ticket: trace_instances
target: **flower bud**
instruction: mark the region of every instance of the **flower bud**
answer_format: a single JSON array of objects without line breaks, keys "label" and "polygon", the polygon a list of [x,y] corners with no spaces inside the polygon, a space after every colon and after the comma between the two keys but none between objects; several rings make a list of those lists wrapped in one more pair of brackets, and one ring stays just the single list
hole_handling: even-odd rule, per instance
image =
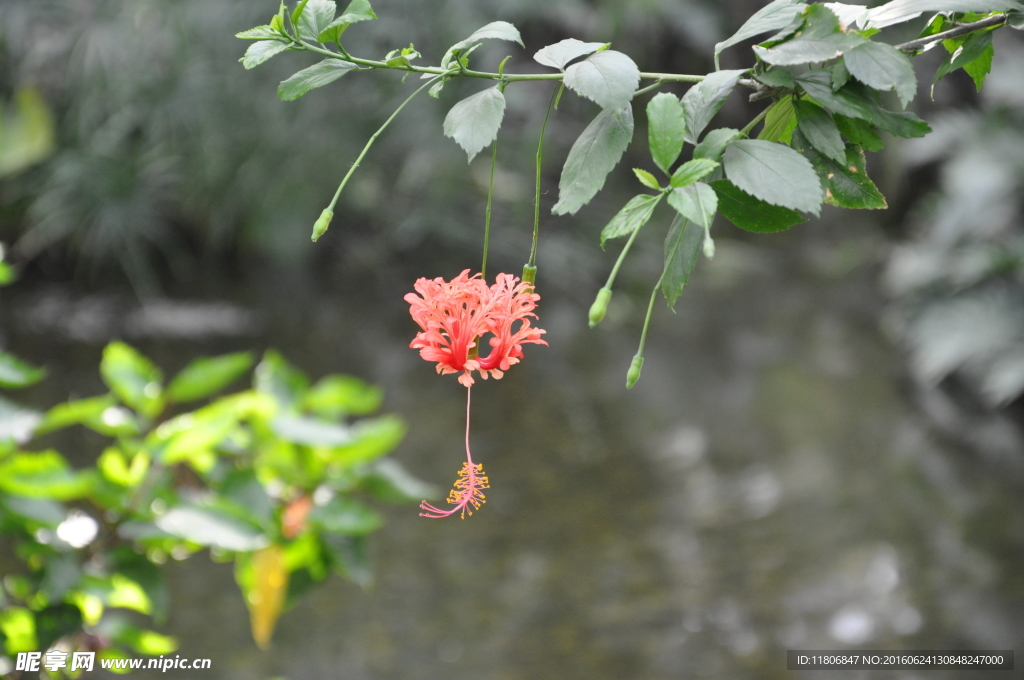
[{"label": "flower bud", "polygon": [[602,321],[606,314],[609,302],[612,295],[612,289],[605,287],[600,289],[594,302],[589,311],[589,326],[592,328]]},{"label": "flower bud", "polygon": [[333,217],[333,211],[330,209],[324,209],[314,226],[312,236],[312,241],[316,242],[327,230]]},{"label": "flower bud", "polygon": [[713,240],[708,232],[706,232],[703,243],[703,250],[704,256],[708,259],[713,259],[715,254],[715,244]]},{"label": "flower bud", "polygon": [[538,267],[527,264],[523,268],[522,282],[531,284],[531,285],[535,284],[537,269]]},{"label": "flower bud", "polygon": [[640,376],[644,358],[641,354],[637,354],[633,359],[627,375],[626,388],[629,389],[635,385]]}]

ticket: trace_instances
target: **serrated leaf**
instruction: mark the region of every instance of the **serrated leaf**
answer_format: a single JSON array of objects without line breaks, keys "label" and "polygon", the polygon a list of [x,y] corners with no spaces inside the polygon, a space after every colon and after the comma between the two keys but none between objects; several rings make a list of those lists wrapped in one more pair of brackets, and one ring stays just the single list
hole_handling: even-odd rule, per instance
[{"label": "serrated leaf", "polygon": [[662,194],[654,195],[643,194],[634,197],[623,207],[603,229],[601,233],[601,242],[602,248],[607,240],[630,235],[647,223],[656,207],[662,198]]},{"label": "serrated leaf", "polygon": [[314,39],[318,41],[321,33],[330,26],[334,19],[336,11],[336,3],[332,0],[309,0],[298,20],[299,39],[309,40]]},{"label": "serrated leaf", "polygon": [[734,89],[739,78],[746,71],[742,70],[714,71],[688,90],[682,97],[682,104],[684,109],[686,124],[686,141],[696,145],[700,135],[711,120],[715,116]]},{"label": "serrated leaf", "polygon": [[664,245],[664,268],[661,281],[661,288],[670,308],[673,308],[696,264],[704,240],[705,228],[690,221],[677,214],[671,225]]},{"label": "serrated leaf", "polygon": [[266,40],[287,41],[288,38],[270,25],[262,25],[235,34],[236,38],[252,40]]},{"label": "serrated leaf", "polygon": [[839,19],[842,24],[848,27],[857,26],[862,27],[867,15],[868,9],[865,5],[853,5],[835,2],[830,2],[823,5],[833,12]]},{"label": "serrated leaf", "polygon": [[631,107],[627,106],[618,111],[603,110],[588,126],[573,145],[564,164],[559,184],[559,200],[552,209],[554,215],[575,214],[583,205],[587,204],[602,187],[608,174],[620,160],[632,137],[634,124]]},{"label": "serrated leaf", "polygon": [[913,19],[925,12],[980,12],[985,13],[1012,9],[1019,10],[1022,6],[1014,0],[893,0],[868,11],[862,28],[882,28]]},{"label": "serrated leaf", "polygon": [[902,52],[887,44],[875,42],[867,42],[845,52],[844,61],[849,72],[861,82],[877,90],[895,90],[904,107],[915,97],[917,89],[917,79],[910,61]]},{"label": "serrated leaf", "polygon": [[776,65],[792,65],[826,61],[841,55],[855,46],[866,41],[864,37],[854,33],[847,33],[841,30],[838,19],[832,12],[822,5],[815,4],[809,6],[805,13],[805,22],[802,30],[796,33],[793,38],[772,47],[753,46],[754,51],[763,61]]},{"label": "serrated leaf", "polygon": [[930,127],[913,113],[887,111],[869,98],[862,86],[852,82],[837,92],[832,92],[830,71],[820,69],[807,72],[797,77],[797,82],[804,91],[832,113],[867,121],[894,135],[904,137],[922,137],[930,131]]},{"label": "serrated leaf", "polygon": [[513,24],[503,21],[497,21],[488,24],[478,29],[467,38],[450,47],[442,59],[440,64],[441,68],[447,70],[457,51],[461,51],[482,40],[489,39],[495,39],[515,42],[524,47],[520,34]]},{"label": "serrated leaf", "polygon": [[718,210],[727,219],[736,226],[747,231],[758,233],[769,233],[785,230],[807,220],[796,211],[767,203],[741,190],[727,180],[717,180],[710,183],[719,198]]},{"label": "serrated leaf", "polygon": [[787,26],[802,12],[806,9],[807,5],[791,0],[775,0],[751,16],[741,27],[738,31],[729,38],[715,45],[715,56],[719,55],[722,51],[743,41],[761,34],[781,29]]},{"label": "serrated leaf", "polygon": [[790,71],[780,67],[774,67],[762,73],[754,76],[755,79],[768,87],[793,89],[795,86],[793,75]]},{"label": "serrated leaf", "polygon": [[688,186],[703,178],[716,169],[720,164],[716,161],[704,158],[695,158],[683,164],[676,170],[671,179],[671,186],[674,188],[680,188]]},{"label": "serrated leaf", "polygon": [[265,62],[274,56],[290,48],[286,43],[275,41],[260,41],[250,45],[245,54],[240,60],[245,69],[251,69]]},{"label": "serrated leaf", "polygon": [[0,351],[0,387],[11,389],[22,388],[35,384],[45,377],[46,371],[31,365],[8,353]]},{"label": "serrated leaf", "polygon": [[808,157],[826,188],[826,202],[837,207],[853,209],[880,209],[888,207],[885,198],[867,175],[865,154],[858,146],[850,145],[845,148],[842,162],[837,162],[817,152],[803,136],[798,133],[793,138],[793,147]]},{"label": "serrated leaf", "polygon": [[983,84],[991,70],[994,54],[994,47],[990,43],[985,49],[980,56],[969,62],[964,64],[963,68],[966,73],[970,75],[976,86],[977,91],[981,90]]},{"label": "serrated leaf", "polygon": [[723,160],[726,177],[738,188],[770,204],[818,214],[823,197],[820,181],[809,161],[797,152],[782,144],[749,139],[735,141],[726,149]]},{"label": "serrated leaf", "polygon": [[200,399],[211,395],[227,386],[242,376],[253,366],[254,358],[250,352],[239,352],[210,358],[198,358],[192,361],[174,377],[167,389],[168,398],[179,403]]},{"label": "serrated leaf", "polygon": [[719,161],[729,143],[741,136],[740,131],[732,128],[719,128],[709,132],[705,137],[695,148],[693,154],[693,159],[705,158],[710,160]]},{"label": "serrated leaf", "polygon": [[835,114],[834,120],[842,136],[852,143],[870,151],[876,152],[884,149],[884,142],[873,125],[863,120]]},{"label": "serrated leaf", "polygon": [[337,42],[342,34],[351,24],[363,21],[374,20],[378,18],[370,6],[367,0],[353,0],[342,14],[327,25],[317,36],[317,40],[322,43]]},{"label": "serrated leaf", "polygon": [[493,142],[497,135],[501,125],[506,103],[503,93],[495,86],[462,100],[452,107],[444,121],[443,128],[445,136],[452,138],[465,150],[470,162],[484,148]]},{"label": "serrated leaf", "polygon": [[640,71],[636,64],[625,54],[612,50],[605,50],[592,55],[586,59],[571,65],[565,71],[564,84],[581,96],[590,99],[605,109],[618,110],[629,104],[640,80]]},{"label": "serrated leaf", "polygon": [[937,82],[948,74],[960,68],[964,68],[969,64],[980,58],[984,59],[986,52],[990,53],[988,54],[989,67],[991,63],[992,37],[992,32],[978,32],[970,35],[947,56],[936,72],[934,82]]},{"label": "serrated leaf", "polygon": [[775,102],[766,114],[764,127],[757,138],[765,141],[789,143],[792,132],[797,124],[792,95],[788,95]]},{"label": "serrated leaf", "polygon": [[593,42],[583,42],[575,39],[569,38],[543,48],[534,54],[534,60],[543,65],[563,71],[569,63],[575,59],[591,54],[605,45],[605,43]]},{"label": "serrated leaf", "polygon": [[676,189],[669,193],[668,200],[669,204],[683,217],[707,230],[711,227],[714,217],[717,211],[718,201],[717,195],[711,186],[701,181],[691,185]]},{"label": "serrated leaf", "polygon": [[684,111],[679,98],[669,93],[659,93],[650,100],[647,107],[649,149],[655,163],[665,174],[670,174],[670,168],[677,160],[684,144],[686,129]]},{"label": "serrated leaf", "polygon": [[845,162],[845,146],[838,128],[831,115],[820,107],[807,101],[797,101],[795,107],[799,129],[811,146],[827,157],[839,163]]},{"label": "serrated leaf", "polygon": [[832,88],[833,92],[837,91],[847,84],[851,76],[844,60],[839,60],[832,68]]},{"label": "serrated leaf", "polygon": [[656,190],[660,190],[661,187],[654,175],[647,171],[638,168],[634,168],[633,171],[639,181],[646,187]]},{"label": "serrated leaf", "polygon": [[284,101],[294,101],[310,91],[331,83],[340,78],[355,68],[355,64],[337,59],[328,58],[298,72],[278,85],[278,97]]},{"label": "serrated leaf", "polygon": [[162,395],[162,375],[158,368],[133,348],[121,342],[112,342],[104,350],[100,366],[100,371],[104,381],[123,403],[149,418],[156,417],[163,408],[164,403]]}]

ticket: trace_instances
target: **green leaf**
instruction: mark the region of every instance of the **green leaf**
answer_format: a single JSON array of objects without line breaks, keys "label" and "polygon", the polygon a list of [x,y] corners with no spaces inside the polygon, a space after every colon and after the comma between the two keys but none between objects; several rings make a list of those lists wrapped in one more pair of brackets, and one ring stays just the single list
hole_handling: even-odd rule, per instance
[{"label": "green leaf", "polygon": [[172,508],[155,520],[156,526],[167,533],[204,546],[212,546],[236,552],[250,552],[266,546],[270,542],[258,529],[231,516],[214,509],[185,504]]},{"label": "green leaf", "polygon": [[705,229],[677,214],[667,235],[664,248],[664,268],[661,280],[661,288],[670,308],[674,307],[696,264],[705,236]]},{"label": "green leaf", "polygon": [[57,451],[48,450],[40,453],[17,453],[0,462],[0,491],[30,498],[65,500],[80,498],[88,493],[92,485],[92,478],[87,475],[76,473]]},{"label": "green leaf", "polygon": [[271,424],[274,434],[284,440],[297,444],[313,446],[325,446],[332,447],[347,444],[353,441],[353,436],[349,428],[338,424],[307,417],[287,415],[281,415],[274,419]]},{"label": "green leaf", "polygon": [[0,497],[0,502],[5,510],[23,519],[54,529],[67,518],[67,510],[60,504],[50,500],[31,498],[5,494]]},{"label": "green leaf", "polygon": [[[80,633],[83,623],[83,619],[79,608],[73,605],[65,603],[60,603],[43,608],[35,613],[35,622],[37,641],[37,649],[47,649],[60,638]],[[54,601],[57,597],[49,600]]]},{"label": "green leaf", "polygon": [[254,40],[268,40],[287,41],[289,38],[270,25],[263,25],[235,34],[235,38]]},{"label": "green leaf", "polygon": [[884,147],[884,142],[877,132],[875,126],[863,120],[836,114],[834,120],[841,134],[849,141],[869,151],[878,152]]},{"label": "green leaf", "polygon": [[322,43],[338,42],[342,34],[351,24],[363,21],[378,19],[367,0],[353,0],[342,14],[342,15],[328,24],[317,36],[318,41]]},{"label": "green leaf", "polygon": [[405,437],[406,429],[404,423],[398,418],[394,416],[385,416],[368,420],[361,421],[352,426],[351,431],[354,439],[352,443],[333,449],[331,454],[334,460],[344,465],[354,465],[370,462],[392,451],[401,441]]},{"label": "green leaf", "polygon": [[11,354],[0,351],[0,387],[11,389],[27,387],[41,381],[46,374],[44,369],[34,367]]},{"label": "green leaf", "polygon": [[631,107],[627,106],[618,111],[603,110],[588,126],[573,145],[564,164],[559,185],[559,199],[552,209],[554,215],[574,214],[584,205],[603,187],[606,177],[619,161],[632,137],[634,124]]},{"label": "green leaf", "polygon": [[837,91],[847,84],[851,76],[846,64],[845,60],[840,60],[834,64],[831,70],[832,74],[832,88],[833,92]]},{"label": "green leaf", "polygon": [[723,157],[725,173],[729,180],[740,189],[771,204],[818,214],[823,197],[820,181],[809,161],[798,153],[783,144],[754,140],[737,140],[727,148]]},{"label": "green leaf", "polygon": [[450,47],[442,59],[440,67],[445,70],[449,69],[452,61],[458,53],[484,39],[498,39],[517,43],[524,47],[522,39],[518,30],[510,23],[502,21],[497,21],[488,24],[477,30],[467,38]]},{"label": "green leaf", "polygon": [[38,429],[38,425],[42,419],[42,414],[31,409],[27,409],[7,400],[0,398],[0,444],[7,443],[7,439],[17,443],[23,443],[29,441]]},{"label": "green leaf", "polygon": [[706,230],[710,229],[715,215],[717,211],[718,201],[717,195],[711,186],[702,182],[673,190],[668,197],[668,202],[678,213],[691,222]]},{"label": "green leaf", "polygon": [[654,195],[643,194],[634,197],[621,209],[603,229],[601,233],[601,242],[602,248],[607,240],[630,235],[648,222],[654,210],[662,198],[662,194]]},{"label": "green leaf", "polygon": [[201,399],[211,395],[226,387],[246,373],[254,363],[253,355],[248,352],[238,352],[211,358],[198,358],[189,363],[171,382],[166,391],[167,398],[176,402],[186,402]]},{"label": "green leaf", "polygon": [[335,496],[325,505],[315,507],[309,514],[309,521],[322,530],[331,533],[358,535],[367,534],[377,530],[383,525],[383,521],[379,514],[364,505],[342,496]]},{"label": "green leaf", "polygon": [[562,70],[573,60],[590,54],[605,46],[606,43],[592,42],[583,42],[572,38],[568,38],[557,43],[544,47],[534,54],[534,60],[543,65]]},{"label": "green leaf", "polygon": [[243,65],[245,69],[251,69],[265,62],[274,56],[289,49],[289,44],[276,41],[260,41],[250,45],[247,50],[244,56],[239,60]]},{"label": "green leaf", "polygon": [[990,44],[986,48],[981,55],[963,66],[964,71],[972,78],[976,86],[977,91],[981,90],[983,84],[991,70],[992,63],[994,56],[994,47]]},{"label": "green leaf", "polygon": [[720,128],[710,131],[704,138],[695,148],[693,154],[693,159],[698,159],[705,158],[710,160],[719,161],[726,147],[734,140],[741,136],[740,131],[732,128]]},{"label": "green leaf", "polygon": [[636,64],[625,54],[612,50],[605,50],[592,55],[583,61],[571,65],[565,70],[564,85],[578,94],[593,101],[606,110],[619,110],[629,104],[640,81],[640,71]]},{"label": "green leaf", "polygon": [[700,82],[690,88],[682,97],[682,104],[685,112],[686,128],[686,141],[696,145],[701,133],[721,108],[726,100],[732,92],[744,70],[724,70],[710,73]]},{"label": "green leaf", "polygon": [[719,198],[718,211],[738,228],[757,233],[767,233],[785,230],[807,220],[796,211],[766,203],[742,191],[727,180],[718,180],[710,183]]},{"label": "green leaf", "polygon": [[280,405],[286,406],[291,404],[302,397],[308,388],[309,382],[306,376],[290,364],[277,352],[273,350],[268,350],[254,372],[253,379],[254,388],[258,391],[274,397]]},{"label": "green leaf", "polygon": [[877,90],[895,90],[904,107],[912,101],[917,91],[917,79],[910,61],[902,52],[887,44],[869,41],[857,46],[844,54],[844,61],[849,72],[862,83]]},{"label": "green leaf", "polygon": [[1011,9],[1020,9],[1020,4],[1014,0],[893,0],[868,11],[866,23],[861,27],[868,28],[881,28],[910,20],[925,12],[979,12],[986,13]]},{"label": "green leaf", "polygon": [[49,410],[36,430],[37,434],[44,434],[73,425],[101,419],[104,412],[109,408],[116,407],[116,400],[110,395],[96,397],[68,402],[56,405]]},{"label": "green leaf", "polygon": [[318,39],[319,35],[330,26],[334,19],[336,11],[336,3],[332,0],[308,0],[298,22],[298,36],[300,40]]},{"label": "green leaf", "polygon": [[767,113],[764,126],[757,138],[765,141],[774,142],[780,141],[788,144],[797,123],[794,107],[794,101],[792,95],[787,95],[774,103]]},{"label": "green leaf", "polygon": [[815,70],[800,75],[796,79],[801,88],[820,104],[833,113],[867,121],[894,135],[904,137],[922,137],[930,131],[930,127],[913,113],[907,112],[898,113],[885,110],[869,98],[862,86],[851,82],[837,92],[832,92],[831,79],[831,72],[827,70]]},{"label": "green leaf", "polygon": [[96,665],[101,668],[103,660],[111,660],[111,665],[105,670],[117,674],[127,674],[131,673],[131,667],[127,661],[122,665],[118,665],[114,660],[126,660],[131,658],[127,653],[118,648],[110,646],[102,649],[96,653]]},{"label": "green leaf", "polygon": [[671,179],[671,186],[676,189],[688,186],[703,178],[720,166],[717,161],[703,158],[696,158],[683,164],[676,170]]},{"label": "green leaf", "polygon": [[762,73],[754,76],[755,79],[768,87],[792,89],[796,86],[792,72],[780,67],[774,67]]},{"label": "green leaf", "polygon": [[779,30],[787,26],[806,9],[807,5],[791,0],[774,0],[751,16],[741,27],[738,31],[729,38],[715,45],[715,56],[719,55],[722,51],[745,40],[767,32]]},{"label": "green leaf", "polygon": [[10,285],[16,278],[13,268],[7,263],[0,261],[0,286]]},{"label": "green leaf", "polygon": [[377,411],[380,407],[383,397],[380,389],[352,376],[334,375],[324,377],[309,390],[302,403],[303,408],[307,408],[323,417],[334,419],[346,414],[366,415]]},{"label": "green leaf", "polygon": [[503,94],[498,87],[493,87],[466,98],[456,104],[448,113],[444,121],[443,128],[445,136],[452,138],[465,150],[470,161],[483,149],[495,140],[502,122],[506,102]]},{"label": "green leaf", "polygon": [[162,375],[159,369],[133,348],[123,342],[112,342],[104,350],[100,366],[100,371],[104,381],[122,402],[148,418],[154,418],[163,410],[164,404],[162,393]]},{"label": "green leaf", "polygon": [[369,547],[365,536],[337,534],[326,534],[323,538],[332,560],[334,570],[364,588],[369,587],[373,582],[373,574],[369,560]]},{"label": "green leaf", "polygon": [[178,649],[178,644],[175,638],[159,634],[153,631],[140,629],[130,625],[117,626],[116,630],[104,636],[116,643],[124,645],[133,649],[140,654],[155,656],[169,654]]},{"label": "green leaf", "polygon": [[660,190],[661,187],[656,177],[649,172],[638,168],[634,168],[633,171],[636,176],[641,183],[642,184],[647,187],[656,190]]},{"label": "green leaf", "polygon": [[293,101],[301,97],[310,91],[328,84],[342,77],[356,66],[352,63],[332,58],[327,58],[320,62],[298,72],[278,85],[278,97],[284,101]]},{"label": "green leaf", "polygon": [[441,493],[439,489],[414,477],[398,462],[390,458],[383,458],[373,463],[363,474],[360,485],[375,498],[383,501],[397,503],[418,502],[424,499],[438,498]]},{"label": "green leaf", "polygon": [[666,174],[670,174],[671,166],[676,162],[683,148],[686,130],[684,111],[679,98],[669,93],[659,93],[652,98],[647,107],[649,148],[655,164]]},{"label": "green leaf", "polygon": [[820,107],[807,101],[797,101],[795,107],[799,128],[801,132],[815,149],[834,161],[841,163],[845,163],[845,146],[835,122],[830,114]]},{"label": "green leaf", "polygon": [[802,30],[795,33],[793,38],[772,47],[753,46],[754,51],[763,61],[775,65],[793,65],[827,61],[841,55],[855,46],[867,41],[864,37],[856,33],[849,33],[842,31],[837,16],[822,4],[812,4],[805,12],[805,22]]},{"label": "green leaf", "polygon": [[992,33],[988,31],[969,34],[959,45],[955,43],[961,41],[944,41],[953,44],[946,47],[950,52],[938,69],[933,82],[937,82],[948,74],[960,68],[965,68],[977,60],[981,59],[983,68],[986,63],[990,68],[993,51],[992,46]]},{"label": "green leaf", "polygon": [[23,607],[7,606],[0,613],[0,631],[5,639],[5,649],[8,654],[12,655],[22,652],[32,652],[38,649],[37,644],[35,618],[31,611]]},{"label": "green leaf", "polygon": [[866,161],[863,151],[852,144],[845,148],[843,161],[838,163],[815,150],[808,140],[798,133],[794,137],[793,146],[808,157],[826,188],[826,202],[839,207],[853,209],[881,209],[887,207],[886,200],[868,176],[866,169]]}]

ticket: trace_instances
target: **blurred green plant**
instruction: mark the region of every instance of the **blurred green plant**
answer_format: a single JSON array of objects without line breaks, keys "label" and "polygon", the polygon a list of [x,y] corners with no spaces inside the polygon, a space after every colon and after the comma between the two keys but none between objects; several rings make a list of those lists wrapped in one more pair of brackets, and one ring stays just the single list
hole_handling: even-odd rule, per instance
[{"label": "blurred green plant", "polygon": [[[8,654],[47,649],[98,651],[101,658],[123,656],[129,649],[146,656],[171,653],[177,642],[140,625],[140,615],[160,624],[168,614],[169,593],[160,567],[169,557],[180,561],[207,547],[215,561],[234,561],[236,579],[250,611],[253,639],[266,649],[279,617],[313,586],[335,572],[365,587],[372,581],[366,538],[382,526],[382,517],[364,501],[417,502],[435,491],[409,475],[395,460],[385,457],[402,439],[406,429],[396,416],[373,416],[381,404],[381,391],[351,376],[329,375],[313,383],[275,351],[268,351],[252,373],[252,388],[213,398],[250,371],[255,357],[244,352],[194,360],[168,382],[151,361],[125,343],[113,342],[105,348],[99,370],[109,393],[56,405],[44,414],[0,401],[0,532],[11,541],[22,566],[4,575],[0,592],[0,641]],[[83,426],[110,440],[92,467],[76,471],[58,451],[33,445],[48,434],[71,426]],[[24,387],[42,378],[42,371],[0,353],[0,384],[8,388]]]},{"label": "blurred green plant", "polygon": [[48,107],[36,89],[26,87],[19,90],[16,94],[12,105],[0,107],[0,179],[13,175],[45,159],[53,152],[55,145],[54,121]]}]

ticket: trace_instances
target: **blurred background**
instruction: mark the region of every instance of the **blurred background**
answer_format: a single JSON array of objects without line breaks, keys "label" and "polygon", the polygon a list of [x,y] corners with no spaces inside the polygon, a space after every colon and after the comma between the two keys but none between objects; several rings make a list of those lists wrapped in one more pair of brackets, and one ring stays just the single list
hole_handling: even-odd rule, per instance
[{"label": "blurred background", "polygon": [[[756,236],[719,223],[716,259],[701,261],[673,315],[658,302],[642,381],[626,393],[624,376],[638,339],[647,296],[660,272],[667,213],[648,226],[625,266],[606,322],[589,331],[585,313],[618,253],[598,248],[599,229],[637,188],[629,167],[646,167],[643,127],[603,192],[574,218],[551,218],[561,162],[597,107],[568,93],[548,128],[539,263],[540,321],[551,347],[527,347],[527,358],[500,382],[481,383],[474,399],[474,456],[486,464],[493,485],[485,509],[468,521],[423,521],[412,507],[393,508],[372,542],[376,585],[366,590],[336,578],[281,619],[271,652],[256,649],[230,566],[199,558],[171,566],[172,614],[163,632],[179,637],[181,655],[210,658],[218,678],[593,678],[784,678],[786,648],[1024,649],[1024,227],[1020,217],[1024,163],[1024,43],[1005,28],[996,34],[996,62],[981,95],[962,71],[929,89],[939,54],[917,58],[921,87],[915,106],[936,132],[912,143],[891,139],[868,163],[890,206],[884,213],[824,209],[822,216],[783,234]],[[276,99],[276,84],[313,60],[287,53],[250,72],[236,62],[247,47],[233,33],[266,22],[277,6],[250,0],[3,0],[0,9],[0,238],[23,276],[0,294],[0,346],[49,369],[49,379],[18,396],[37,408],[102,390],[96,367],[106,341],[128,339],[171,373],[199,354],[276,347],[314,378],[327,372],[352,373],[385,388],[385,410],[402,415],[410,433],[395,455],[421,478],[447,486],[461,456],[464,392],[407,348],[415,330],[402,299],[417,277],[451,276],[478,267],[489,158],[471,162],[440,130],[445,111],[480,84],[452,81],[437,99],[416,100],[377,143],[343,195],[330,232],[314,246],[310,227],[364,142],[413,87],[395,74],[355,74],[288,104]],[[509,72],[534,70],[532,51],[566,37],[613,42],[647,71],[707,72],[713,47],[763,4],[754,0],[376,0],[379,19],[346,33],[350,52],[375,59],[412,41],[430,63],[481,24],[500,19],[516,23],[527,45],[485,44],[473,62],[491,68],[510,52]],[[510,85],[497,167],[492,267],[518,273],[529,252],[535,142],[551,85]],[[720,115],[721,124],[740,128],[758,109],[737,92]],[[743,46],[723,54],[723,68],[744,67],[752,56]],[[974,678],[970,672],[937,671],[930,678]],[[65,451],[80,462],[100,453]]]}]

